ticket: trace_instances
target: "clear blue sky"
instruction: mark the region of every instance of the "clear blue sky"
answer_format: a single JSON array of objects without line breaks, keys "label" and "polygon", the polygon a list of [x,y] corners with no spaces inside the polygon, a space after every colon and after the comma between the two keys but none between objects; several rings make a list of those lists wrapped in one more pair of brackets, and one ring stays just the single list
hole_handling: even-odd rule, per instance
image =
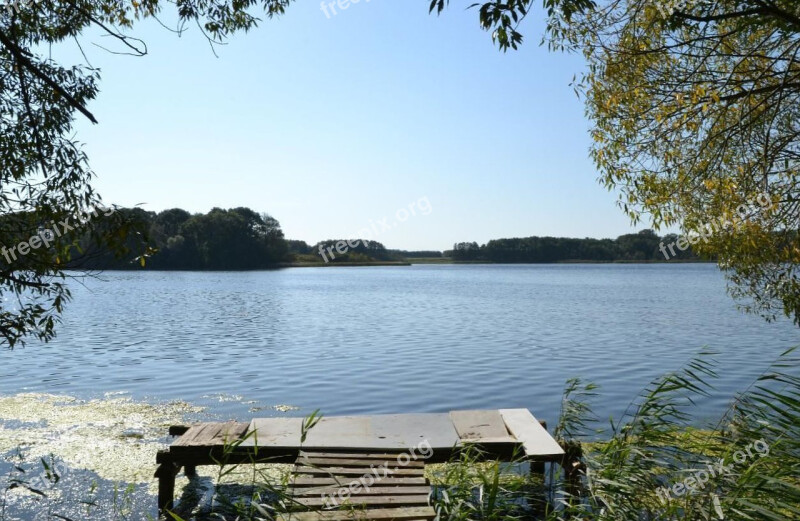
[{"label": "clear blue sky", "polygon": [[[374,223],[379,232],[371,238],[397,249],[444,249],[459,241],[538,235],[611,238],[634,229],[615,204],[616,196],[597,184],[597,173],[588,157],[588,121],[569,83],[582,66],[581,57],[551,53],[539,44],[542,33],[542,12],[524,26],[528,40],[519,52],[500,53],[477,24],[477,13],[454,4],[439,17],[427,15],[427,1],[363,0],[328,19],[316,1],[303,1],[291,7],[284,18],[264,21],[256,31],[237,35],[214,55],[196,27],[180,38],[154,23],[139,24],[133,33],[147,42],[150,54],[142,58],[112,55],[89,45],[93,41],[112,47],[110,40],[88,36],[82,41],[92,64],[102,69],[101,95],[90,107],[101,124],[78,123],[78,138],[85,143],[98,177],[95,183],[106,202],[129,206],[140,203],[153,212],[175,207],[203,213],[213,207],[245,206],[274,215],[281,223],[287,237],[314,242],[320,239],[350,237]],[[432,211],[396,222],[397,211],[426,197]],[[78,61],[73,47],[54,51],[54,56]],[[377,223],[386,218],[390,231]]]}]

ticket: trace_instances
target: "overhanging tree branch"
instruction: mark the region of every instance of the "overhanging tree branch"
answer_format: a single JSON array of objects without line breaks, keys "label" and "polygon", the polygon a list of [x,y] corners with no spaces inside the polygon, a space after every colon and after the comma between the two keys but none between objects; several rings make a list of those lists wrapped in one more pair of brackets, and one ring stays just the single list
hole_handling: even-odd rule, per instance
[{"label": "overhanging tree branch", "polygon": [[734,12],[723,13],[715,15],[696,15],[681,11],[675,11],[673,16],[686,20],[701,22],[710,22],[727,20],[756,15],[771,17],[793,25],[800,31],[800,17],[771,5],[759,2],[763,7],[752,8]]},{"label": "overhanging tree branch", "polygon": [[27,58],[22,50],[0,30],[0,44],[7,48],[14,57],[18,64],[29,70],[32,74],[40,79],[60,94],[74,108],[80,112],[85,116],[93,123],[97,124],[98,122],[94,115],[89,111],[69,93],[55,81],[49,77]]}]

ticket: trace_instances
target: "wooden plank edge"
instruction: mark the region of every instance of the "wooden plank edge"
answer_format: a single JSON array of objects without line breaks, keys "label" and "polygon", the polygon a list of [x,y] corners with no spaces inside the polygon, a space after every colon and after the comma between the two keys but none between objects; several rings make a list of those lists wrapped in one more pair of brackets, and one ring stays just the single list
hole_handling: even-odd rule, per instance
[{"label": "wooden plank edge", "polygon": [[407,508],[399,508],[345,511],[334,511],[306,512],[279,514],[276,518],[282,521],[344,521],[353,519],[357,520],[361,519],[374,520],[404,520],[433,519],[436,515],[435,510],[431,507],[411,507]]},{"label": "wooden plank edge", "polygon": [[288,494],[293,497],[303,497],[315,495],[330,494],[335,494],[344,489],[348,489],[349,494],[358,496],[381,495],[415,495],[430,494],[432,488],[427,485],[413,485],[409,486],[381,486],[361,487],[354,491],[349,489],[349,487],[335,486],[309,486],[305,487],[301,486],[289,487]]},{"label": "wooden plank edge", "polygon": [[299,456],[297,462],[299,464],[313,466],[353,467],[360,468],[374,466],[380,466],[386,464],[393,465],[397,465],[408,468],[420,468],[424,467],[424,461],[418,460],[400,461],[396,458],[385,458],[381,459],[375,458],[371,459],[329,458],[322,458],[306,456]]},{"label": "wooden plank edge", "polygon": [[[508,430],[522,445],[527,457],[543,459],[556,459],[562,457],[565,453],[563,449],[549,433],[543,427],[528,409],[499,409]],[[538,439],[532,440],[529,435],[532,431]],[[524,421],[525,425],[520,424]]]},{"label": "wooden plank edge", "polygon": [[411,506],[425,506],[429,505],[429,495],[425,494],[416,494],[418,495],[378,496],[350,496],[345,500],[339,500],[338,496],[320,497],[294,498],[292,501],[296,504],[308,507],[326,507],[330,505],[340,508],[367,506]]}]

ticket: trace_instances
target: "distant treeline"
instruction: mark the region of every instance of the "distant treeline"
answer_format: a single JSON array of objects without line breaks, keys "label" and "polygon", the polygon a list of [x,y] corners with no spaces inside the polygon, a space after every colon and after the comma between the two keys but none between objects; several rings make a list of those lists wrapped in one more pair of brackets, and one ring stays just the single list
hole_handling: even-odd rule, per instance
[{"label": "distant treeline", "polygon": [[118,210],[139,234],[129,236],[128,254],[120,258],[101,253],[73,256],[73,265],[91,269],[122,269],[143,266],[148,269],[171,270],[248,270],[274,267],[285,260],[287,255],[287,243],[277,220],[266,214],[260,214],[248,208],[227,209],[215,208],[205,214],[193,214],[181,209],[171,209],[156,213],[137,208]]},{"label": "distant treeline", "polygon": [[474,242],[455,243],[453,250],[444,251],[444,255],[458,261],[480,261],[500,263],[551,263],[572,261],[599,262],[630,261],[635,262],[668,260],[661,248],[668,252],[670,259],[687,260],[699,260],[698,256],[689,248],[683,251],[673,245],[674,256],[670,252],[669,246],[678,242],[678,235],[670,234],[661,237],[651,230],[643,230],[637,233],[623,235],[615,239],[536,237],[501,239],[492,240],[481,246]]},{"label": "distant treeline", "polygon": [[289,251],[295,261],[308,262],[348,262],[397,261],[402,259],[386,249],[384,245],[379,242],[359,239],[333,239],[319,242],[312,246],[303,241],[290,241]]},{"label": "distant treeline", "polygon": [[[72,267],[88,269],[131,269],[143,266],[147,269],[162,270],[244,270],[267,269],[296,262],[303,263],[326,263],[320,252],[327,251],[327,263],[360,263],[402,261],[409,257],[441,257],[441,252],[406,252],[399,250],[387,250],[381,242],[366,240],[328,240],[312,245],[300,240],[286,240],[279,221],[267,214],[256,212],[249,208],[241,207],[230,209],[215,208],[204,214],[194,214],[182,209],[171,209],[156,213],[137,208],[117,209],[116,217],[123,220],[138,233],[130,235],[127,241],[128,251],[121,258],[95,249],[88,239],[73,254],[69,263]],[[96,231],[106,225],[101,219],[91,223]]]},{"label": "distant treeline", "polygon": [[300,261],[305,260],[315,262],[328,258],[332,262],[358,262],[381,261],[401,261],[414,258],[442,258],[442,251],[421,251],[389,250],[380,242],[360,239],[352,240],[339,239],[321,241],[312,246],[303,241],[297,240],[287,240],[288,251],[293,260]]},{"label": "distant treeline", "polygon": [[[700,260],[690,247],[682,251],[675,245],[682,244],[674,233],[660,237],[650,229],[612,239],[538,237],[495,239],[481,246],[475,242],[460,242],[446,252],[390,250],[378,241],[337,239],[322,241],[312,245],[300,240],[287,240],[278,221],[270,215],[242,207],[230,209],[215,208],[204,214],[193,214],[181,209],[171,209],[156,213],[137,208],[117,209],[113,219],[127,223],[128,228],[140,232],[127,235],[127,252],[121,257],[93,248],[89,239],[75,250],[67,263],[71,266],[92,269],[133,269],[143,265],[146,269],[169,270],[245,270],[268,269],[293,263],[316,264],[394,262],[418,259],[435,259],[450,258],[455,261],[506,263],[606,262],[626,262],[667,261],[666,250],[671,260]],[[111,218],[101,217],[91,223],[94,232],[100,231]]]}]

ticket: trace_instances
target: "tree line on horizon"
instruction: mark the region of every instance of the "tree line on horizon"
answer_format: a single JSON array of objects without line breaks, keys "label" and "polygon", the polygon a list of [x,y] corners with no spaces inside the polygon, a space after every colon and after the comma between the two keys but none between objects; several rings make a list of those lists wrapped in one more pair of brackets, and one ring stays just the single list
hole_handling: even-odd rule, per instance
[{"label": "tree line on horizon", "polygon": [[[661,236],[648,229],[610,239],[547,237],[504,238],[491,240],[483,245],[473,242],[457,242],[452,250],[440,251],[431,250],[411,251],[388,249],[380,242],[368,240],[324,240],[312,245],[302,240],[286,239],[277,219],[245,207],[228,209],[214,208],[207,213],[193,214],[185,210],[176,208],[155,213],[138,208],[117,209],[125,222],[142,233],[129,236],[125,255],[121,256],[97,249],[87,240],[69,261],[69,266],[87,269],[134,269],[140,266],[155,270],[246,270],[269,269],[293,263],[306,264],[396,262],[425,258],[437,259],[448,258],[458,262],[525,263],[589,262],[648,262],[672,260],[692,261],[701,259],[689,246],[683,250],[676,246],[680,241],[676,234]],[[103,228],[106,224],[101,218],[94,226]]]},{"label": "tree line on horizon", "polygon": [[575,261],[594,262],[634,262],[665,261],[674,259],[686,261],[701,260],[688,244],[683,251],[677,244],[684,245],[677,234],[668,234],[662,237],[651,230],[647,229],[635,233],[622,235],[614,239],[547,237],[508,238],[491,240],[482,246],[474,242],[464,242],[456,243],[452,250],[445,251],[444,255],[456,261],[481,261],[497,263],[551,263]]},{"label": "tree line on horizon", "polygon": [[[125,252],[120,255],[96,246],[91,240],[87,229],[83,239],[68,260],[67,265],[74,268],[104,270],[146,268],[156,270],[254,270],[275,268],[293,262],[322,263],[321,251],[335,250],[342,240],[327,240],[311,245],[301,240],[286,240],[278,220],[266,213],[260,213],[245,207],[228,209],[214,208],[207,213],[192,213],[175,207],[158,213],[138,208],[118,208],[115,216],[141,233],[127,237]],[[336,253],[335,258],[329,259],[332,263],[351,262],[402,261],[406,256],[433,252],[405,252],[387,249],[378,241],[359,241],[358,245],[348,248],[344,254]],[[92,223],[93,232],[112,230],[111,223],[102,218]]]},{"label": "tree line on horizon", "polygon": [[[70,260],[70,266],[85,269],[133,269],[139,267],[158,270],[246,270],[270,268],[283,261],[287,254],[287,244],[278,221],[266,213],[259,213],[249,208],[241,207],[230,209],[213,208],[210,212],[193,214],[180,208],[167,209],[158,213],[137,208],[121,208],[116,210],[130,226],[140,231],[140,235],[128,237],[127,250],[124,255],[114,255],[89,243],[82,245]],[[108,224],[101,219],[94,227],[104,227]]]}]

